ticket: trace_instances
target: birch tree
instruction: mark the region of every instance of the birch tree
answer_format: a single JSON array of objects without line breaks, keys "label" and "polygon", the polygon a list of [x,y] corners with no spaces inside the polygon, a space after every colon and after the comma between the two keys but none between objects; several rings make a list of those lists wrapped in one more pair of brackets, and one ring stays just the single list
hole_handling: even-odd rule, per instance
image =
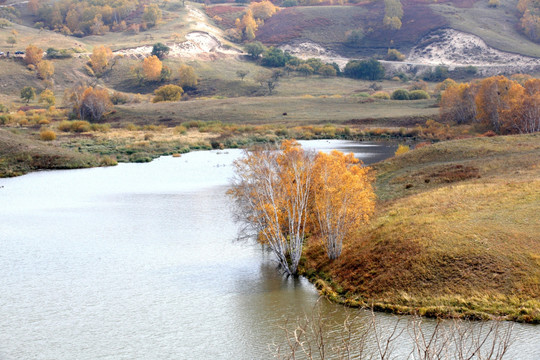
[{"label": "birch tree", "polygon": [[280,151],[268,147],[260,148],[247,152],[245,157],[235,162],[236,176],[233,181],[233,185],[229,193],[236,202],[236,213],[237,219],[246,225],[245,229],[253,231],[257,236],[259,241],[269,247],[276,257],[280,266],[287,275],[296,275],[302,251],[308,217],[308,208],[313,176],[314,154],[303,150],[295,140],[283,142]]},{"label": "birch tree", "polygon": [[314,198],[313,205],[319,227],[321,237],[325,246],[327,254],[330,259],[335,259],[339,257],[342,251],[344,239],[368,221],[374,210],[375,197],[371,183],[370,168],[362,167],[360,161],[354,157],[352,153],[346,155],[338,151],[333,151],[329,154],[319,153],[316,158],[314,186]]}]

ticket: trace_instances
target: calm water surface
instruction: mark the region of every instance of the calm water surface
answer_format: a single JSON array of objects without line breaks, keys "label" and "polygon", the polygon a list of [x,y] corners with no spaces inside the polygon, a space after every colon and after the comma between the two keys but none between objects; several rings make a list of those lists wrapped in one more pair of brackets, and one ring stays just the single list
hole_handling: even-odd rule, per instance
[{"label": "calm water surface", "polygon": [[[318,299],[316,289],[304,279],[287,279],[280,276],[271,257],[255,244],[234,242],[238,230],[230,215],[230,204],[225,194],[232,173],[231,162],[242,153],[238,150],[188,153],[179,158],[163,157],[147,164],[123,164],[109,168],[39,172],[12,179],[0,179],[0,359],[271,359],[267,344],[284,339],[280,327],[286,318],[293,319],[311,310]],[[364,143],[315,141],[304,145],[324,150],[337,149],[354,152],[366,163],[377,161],[393,153],[396,146]],[[517,325],[514,333],[519,342],[514,346],[520,359],[538,359],[540,352],[540,327]],[[331,321],[341,321],[345,315],[345,308],[325,303],[324,314]],[[393,324],[393,317],[380,314],[381,321]]]}]

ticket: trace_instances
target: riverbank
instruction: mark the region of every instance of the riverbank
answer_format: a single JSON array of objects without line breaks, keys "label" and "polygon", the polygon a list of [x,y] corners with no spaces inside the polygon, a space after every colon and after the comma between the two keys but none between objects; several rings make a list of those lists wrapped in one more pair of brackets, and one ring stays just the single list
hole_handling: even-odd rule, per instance
[{"label": "riverbank", "polygon": [[292,138],[300,140],[329,139],[364,141],[391,140],[407,143],[415,142],[430,136],[429,129],[417,128],[380,128],[364,129],[342,125],[306,125],[302,126],[234,124],[225,124],[218,122],[190,121],[177,126],[139,125],[131,123],[114,124],[114,128],[109,124],[93,124],[83,121],[52,121],[50,125],[55,137],[53,141],[40,140],[40,130],[36,127],[23,128],[9,127],[0,130],[0,155],[3,159],[0,163],[0,177],[19,176],[34,170],[67,169],[114,165],[119,162],[149,162],[161,156],[170,155],[176,156],[196,150],[243,148],[258,144],[279,141]]},{"label": "riverbank", "polygon": [[349,306],[368,306],[380,311],[436,317],[454,317],[480,319],[495,317],[530,323],[540,323],[540,224],[539,219],[540,189],[540,135],[526,135],[468,139],[443,142],[419,149],[374,165],[377,174],[376,189],[379,200],[378,210],[370,225],[346,244],[343,255],[331,263],[313,238],[307,248],[301,272],[318,286],[320,292],[331,299]]},{"label": "riverbank", "polygon": [[72,150],[66,149],[28,138],[26,135],[19,134],[2,129],[0,129],[0,178],[5,177],[10,177],[23,175],[29,172],[39,170],[66,169],[85,168],[114,165],[116,164],[116,160],[106,157],[100,157],[86,153],[80,153]]}]

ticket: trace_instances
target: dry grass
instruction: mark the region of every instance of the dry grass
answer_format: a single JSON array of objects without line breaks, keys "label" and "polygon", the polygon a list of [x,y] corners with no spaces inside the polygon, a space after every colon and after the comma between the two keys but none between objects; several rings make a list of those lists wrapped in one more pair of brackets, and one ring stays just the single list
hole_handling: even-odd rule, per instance
[{"label": "dry grass", "polygon": [[[413,151],[378,165],[377,193],[383,200],[376,217],[368,229],[350,242],[342,258],[330,264],[316,247],[310,246],[306,268],[321,275],[339,291],[339,299],[353,305],[375,304],[377,309],[434,316],[457,316],[484,318],[490,315],[501,315],[514,320],[540,323],[540,191],[540,137],[536,135],[484,138],[445,142]],[[453,173],[451,181],[437,181],[441,177],[446,178]],[[462,176],[456,175],[455,169],[462,170]],[[430,174],[432,181],[426,182],[426,174]],[[456,168],[455,163],[468,164]]]},{"label": "dry grass", "polygon": [[[296,96],[292,97],[270,96],[268,97],[196,100],[184,102],[152,104],[134,104],[118,106],[118,115],[122,118],[128,118],[137,123],[157,122],[161,121],[173,124],[191,120],[214,121],[255,124],[267,123],[276,124],[296,124],[300,125],[310,123],[339,123],[354,119],[376,119],[410,117],[437,116],[437,109],[432,108],[432,100],[416,102],[403,102],[381,101],[370,99],[365,100],[352,97],[331,97],[321,98]],[[400,126],[398,120],[394,126]]]},{"label": "dry grass", "polygon": [[31,171],[43,169],[63,169],[78,168],[99,166],[104,163],[96,156],[70,151],[59,147],[43,143],[23,135],[6,130],[0,129],[0,177],[8,177],[21,175]]}]

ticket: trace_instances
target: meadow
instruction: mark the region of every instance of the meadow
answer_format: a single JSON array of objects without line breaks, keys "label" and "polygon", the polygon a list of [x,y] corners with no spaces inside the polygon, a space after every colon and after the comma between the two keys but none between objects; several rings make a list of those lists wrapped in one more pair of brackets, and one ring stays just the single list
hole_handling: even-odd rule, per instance
[{"label": "meadow", "polygon": [[458,317],[480,319],[495,317],[526,322],[540,323],[540,253],[538,213],[540,177],[540,137],[536,135],[489,137],[449,141],[423,147],[374,165],[379,208],[371,224],[349,241],[342,258],[330,263],[315,245],[307,249],[304,273],[312,277],[327,296],[350,306],[373,306],[379,310],[436,317]]}]

